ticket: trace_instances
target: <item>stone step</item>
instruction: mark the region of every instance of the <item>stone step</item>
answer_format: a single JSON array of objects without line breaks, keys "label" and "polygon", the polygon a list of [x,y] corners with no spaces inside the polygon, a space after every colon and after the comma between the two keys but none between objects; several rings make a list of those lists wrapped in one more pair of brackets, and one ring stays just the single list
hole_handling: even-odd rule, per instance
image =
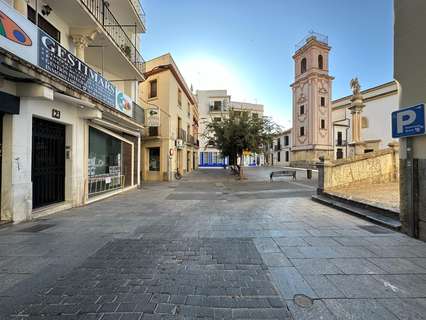
[{"label": "stone step", "polygon": [[342,198],[332,195],[328,195],[325,193],[321,195],[313,195],[312,200],[317,202],[343,211],[357,216],[385,227],[389,228],[393,230],[400,231],[401,225],[398,215],[394,212],[384,209],[376,207],[359,202]]}]

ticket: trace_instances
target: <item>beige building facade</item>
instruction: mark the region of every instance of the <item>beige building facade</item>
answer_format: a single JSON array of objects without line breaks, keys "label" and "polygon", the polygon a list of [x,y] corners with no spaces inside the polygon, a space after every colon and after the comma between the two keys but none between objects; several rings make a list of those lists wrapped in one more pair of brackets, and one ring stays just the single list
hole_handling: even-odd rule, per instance
[{"label": "beige building facade", "polygon": [[160,116],[159,127],[147,127],[142,139],[142,167],[143,181],[170,181],[175,179],[176,171],[183,175],[198,168],[198,131],[199,121],[198,106],[195,98],[185,81],[171,55],[166,54],[146,62],[146,80],[140,84],[142,102],[149,108],[157,108]]},{"label": "beige building facade", "polygon": [[331,110],[332,82],[333,78],[329,74],[328,62],[330,49],[327,37],[317,34],[312,34],[306,38],[297,46],[298,48],[293,57],[295,65],[295,82],[291,85],[293,93],[293,122],[292,139],[293,143],[292,152],[291,165],[299,167],[310,167],[314,166],[318,158],[323,155],[331,156],[333,150],[332,141],[332,123]]},{"label": "beige building facade", "polygon": [[[139,35],[145,31],[144,13],[140,7],[135,7],[135,1],[110,1],[108,6],[103,2],[96,7],[90,0],[50,1],[39,1],[10,0],[0,2],[0,9],[4,15],[2,21],[4,31],[0,37],[0,92],[1,200],[0,223],[25,221],[61,210],[90,203],[132,188],[136,188],[140,181],[139,161],[140,153],[139,142],[144,123],[143,109],[138,105],[138,82],[144,79],[144,62],[139,52]],[[123,26],[131,23],[136,26],[127,32]]]}]

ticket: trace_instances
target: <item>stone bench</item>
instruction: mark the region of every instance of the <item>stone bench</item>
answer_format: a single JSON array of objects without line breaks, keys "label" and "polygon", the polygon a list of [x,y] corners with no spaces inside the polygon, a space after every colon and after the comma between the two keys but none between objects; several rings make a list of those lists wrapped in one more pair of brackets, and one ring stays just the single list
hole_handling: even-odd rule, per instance
[{"label": "stone bench", "polygon": [[293,178],[293,180],[296,180],[296,170],[285,170],[281,171],[275,171],[270,173],[270,181],[273,181],[273,177],[288,176],[294,177]]}]

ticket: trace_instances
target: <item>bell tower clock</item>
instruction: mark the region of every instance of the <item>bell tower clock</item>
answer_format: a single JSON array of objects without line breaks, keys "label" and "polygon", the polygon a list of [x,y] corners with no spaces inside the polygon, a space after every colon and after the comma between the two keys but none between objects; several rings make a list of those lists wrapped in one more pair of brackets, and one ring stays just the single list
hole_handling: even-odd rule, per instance
[{"label": "bell tower clock", "polygon": [[329,75],[329,54],[331,47],[329,46],[327,37],[316,33],[312,33],[297,45],[297,50],[293,57],[295,64],[295,82],[291,85],[293,93],[293,126],[292,135],[293,141],[291,166],[313,167],[320,156],[332,156],[333,152],[333,140],[331,107],[331,101],[332,81],[334,78]]}]

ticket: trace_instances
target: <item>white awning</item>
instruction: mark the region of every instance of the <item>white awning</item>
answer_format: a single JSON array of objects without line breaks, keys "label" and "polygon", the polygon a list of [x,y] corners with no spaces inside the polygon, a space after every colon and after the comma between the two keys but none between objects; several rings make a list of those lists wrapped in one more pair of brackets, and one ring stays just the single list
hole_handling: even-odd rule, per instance
[{"label": "white awning", "polygon": [[76,105],[82,107],[86,107],[95,109],[96,108],[95,104],[91,103],[91,102],[80,99],[63,94],[58,92],[54,92],[54,98],[64,102],[67,103]]}]

